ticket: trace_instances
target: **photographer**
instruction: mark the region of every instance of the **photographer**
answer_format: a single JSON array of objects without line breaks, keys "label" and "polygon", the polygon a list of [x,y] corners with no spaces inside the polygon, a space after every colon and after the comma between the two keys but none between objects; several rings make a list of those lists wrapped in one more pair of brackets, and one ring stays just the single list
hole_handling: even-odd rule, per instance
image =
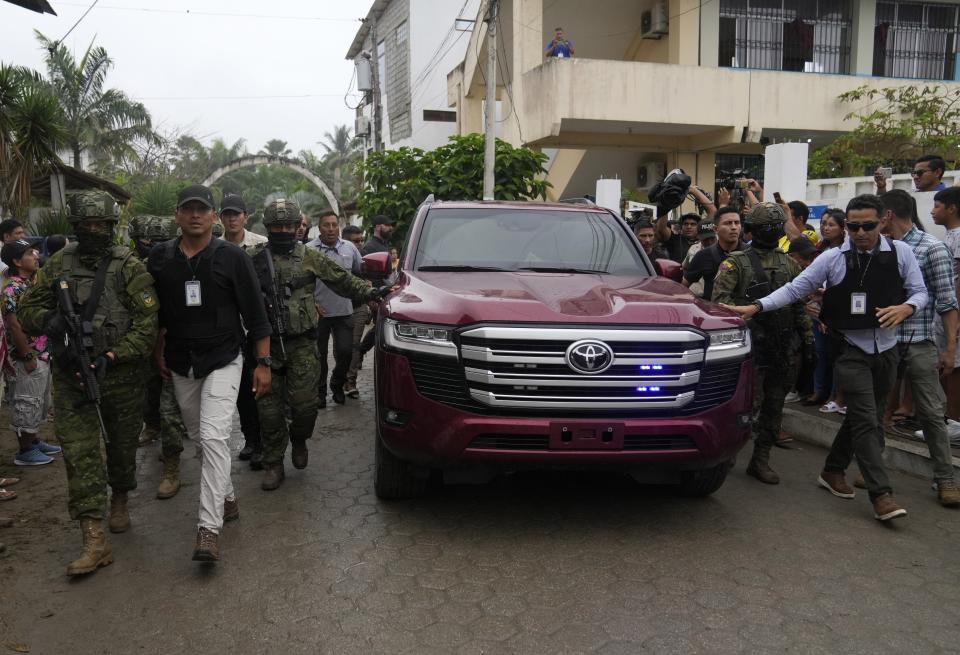
[{"label": "photographer", "polygon": [[574,52],[573,43],[565,39],[564,32],[562,26],[555,28],[555,34],[554,38],[547,46],[545,53],[545,58],[569,58],[574,56]]},{"label": "photographer", "polygon": [[658,218],[656,229],[656,234],[660,243],[667,253],[669,258],[681,264],[692,246],[699,243],[699,232],[700,218],[698,214],[692,213],[687,213],[680,218],[681,234],[673,234],[667,219],[667,215],[663,215]]}]

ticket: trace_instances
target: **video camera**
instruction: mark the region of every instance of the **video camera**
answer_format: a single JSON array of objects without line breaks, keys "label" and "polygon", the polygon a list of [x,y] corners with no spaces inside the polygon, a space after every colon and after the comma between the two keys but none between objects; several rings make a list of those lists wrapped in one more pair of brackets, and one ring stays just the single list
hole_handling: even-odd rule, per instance
[{"label": "video camera", "polygon": [[746,178],[752,178],[749,169],[735,169],[730,171],[724,170],[719,170],[720,180],[719,186],[728,190],[730,197],[729,206],[735,207],[740,211],[745,203],[745,197],[744,192],[747,187],[743,186],[742,181]]},{"label": "video camera", "polygon": [[660,182],[650,189],[649,195],[650,201],[657,204],[657,216],[661,216],[680,206],[688,194],[692,181],[690,177],[681,169],[677,168],[673,170]]}]

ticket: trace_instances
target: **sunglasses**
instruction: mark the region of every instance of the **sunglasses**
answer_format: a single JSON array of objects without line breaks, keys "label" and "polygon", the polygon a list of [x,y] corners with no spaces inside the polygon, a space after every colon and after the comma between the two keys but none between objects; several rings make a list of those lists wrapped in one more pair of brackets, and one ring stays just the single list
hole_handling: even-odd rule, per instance
[{"label": "sunglasses", "polygon": [[919,169],[911,171],[911,176],[915,177],[919,177],[926,173],[932,171],[929,169]]},{"label": "sunglasses", "polygon": [[868,232],[872,231],[878,227],[880,221],[869,221],[861,223],[847,222],[846,228],[852,232],[856,232],[863,230]]}]

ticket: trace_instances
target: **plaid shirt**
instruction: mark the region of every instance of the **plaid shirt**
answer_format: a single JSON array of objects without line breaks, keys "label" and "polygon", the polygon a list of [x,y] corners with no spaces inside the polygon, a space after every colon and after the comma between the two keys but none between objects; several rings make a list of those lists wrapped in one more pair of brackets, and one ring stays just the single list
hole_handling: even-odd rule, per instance
[{"label": "plaid shirt", "polygon": [[933,324],[935,314],[940,315],[958,308],[954,278],[953,257],[944,243],[927,233],[919,230],[914,226],[901,240],[911,247],[920,267],[925,285],[931,300],[923,309],[917,311],[897,328],[897,338],[899,343],[916,343],[934,339]]}]

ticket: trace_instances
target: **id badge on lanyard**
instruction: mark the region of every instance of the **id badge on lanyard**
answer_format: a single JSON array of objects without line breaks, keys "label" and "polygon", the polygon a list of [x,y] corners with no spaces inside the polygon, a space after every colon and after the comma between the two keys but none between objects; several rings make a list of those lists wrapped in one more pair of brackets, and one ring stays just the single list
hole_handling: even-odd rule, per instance
[{"label": "id badge on lanyard", "polygon": [[867,297],[866,293],[860,292],[853,292],[850,297],[850,311],[851,315],[865,315],[867,308]]},{"label": "id badge on lanyard", "polygon": [[190,280],[185,282],[185,299],[187,307],[198,307],[202,305],[201,286],[199,280]]}]

